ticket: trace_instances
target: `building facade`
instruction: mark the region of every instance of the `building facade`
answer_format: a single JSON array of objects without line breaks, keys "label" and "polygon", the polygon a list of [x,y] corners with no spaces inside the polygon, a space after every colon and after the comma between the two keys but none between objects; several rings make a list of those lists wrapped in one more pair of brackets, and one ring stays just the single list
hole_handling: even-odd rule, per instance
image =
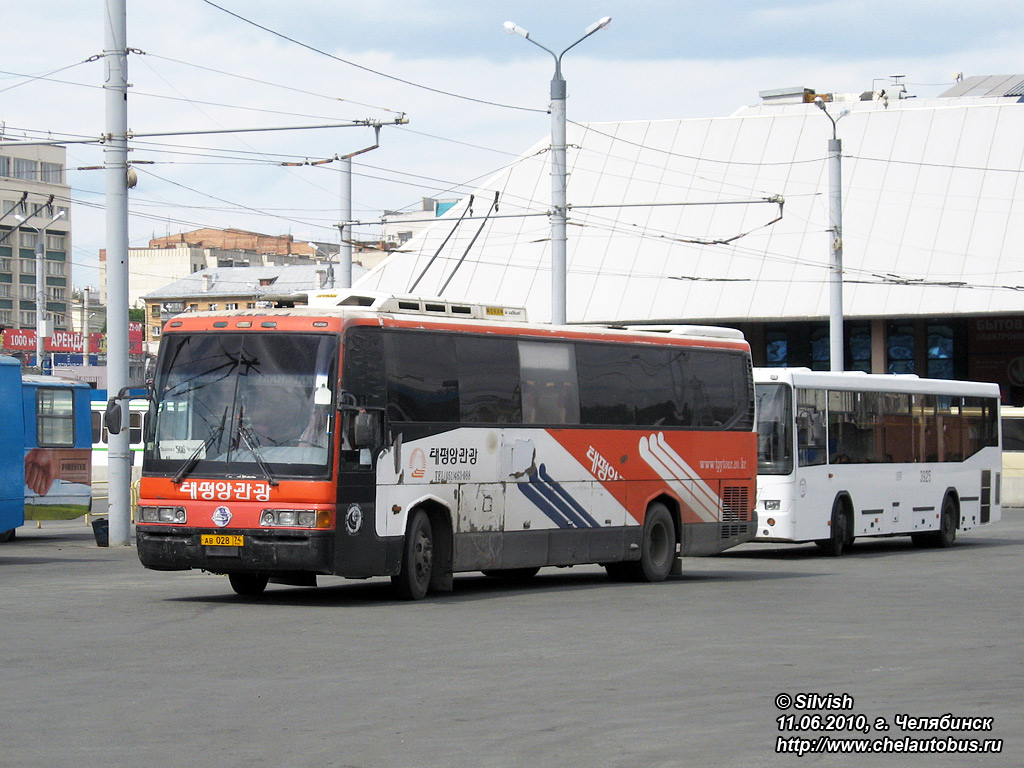
[{"label": "building facade", "polygon": [[[762,101],[724,117],[568,125],[567,317],[570,322],[651,324],[707,323],[740,328],[751,342],[755,364],[829,368],[830,267],[837,242],[842,246],[844,368],[999,382],[1005,403],[1024,404],[1024,184],[1018,183],[1024,174],[1024,75],[968,78],[937,98],[910,98],[902,82],[859,94],[817,93],[808,87],[761,92]],[[413,283],[423,293],[525,306],[532,320],[545,321],[551,312],[549,162],[547,137],[475,191],[476,199],[500,198],[502,217],[456,226],[469,201],[465,199],[390,256],[356,287],[402,293]],[[841,140],[841,232],[834,231],[830,215],[829,140]]]},{"label": "building facade", "polygon": [[[205,269],[165,285],[141,297],[145,305],[145,340],[147,352],[155,355],[164,323],[173,316],[187,312],[251,309],[272,306],[275,299],[313,291],[326,290],[335,287],[334,269],[331,263],[256,267],[226,267]],[[363,277],[367,271],[355,263],[353,269],[353,280]]]},{"label": "building facade", "polygon": [[[70,330],[69,308],[72,288],[72,227],[70,207],[70,188],[66,182],[66,149],[59,146],[20,146],[17,142],[0,140],[0,325],[7,328],[36,329],[37,280],[43,280],[45,316],[50,330]],[[44,247],[43,274],[37,274],[36,247],[41,241]]]}]

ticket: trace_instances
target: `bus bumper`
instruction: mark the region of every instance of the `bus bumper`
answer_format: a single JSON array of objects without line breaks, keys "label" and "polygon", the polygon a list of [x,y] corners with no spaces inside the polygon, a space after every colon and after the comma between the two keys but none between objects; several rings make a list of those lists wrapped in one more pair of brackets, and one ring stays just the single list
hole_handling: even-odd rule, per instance
[{"label": "bus bumper", "polygon": [[242,572],[285,573],[302,572],[324,574],[332,573],[334,561],[334,531],[231,530],[230,534],[243,536],[242,546],[213,546],[200,544],[203,534],[225,535],[225,529],[192,529],[164,526],[150,528],[139,525],[136,529],[136,541],[139,558],[143,566],[156,570],[177,570],[200,569],[216,573]]}]

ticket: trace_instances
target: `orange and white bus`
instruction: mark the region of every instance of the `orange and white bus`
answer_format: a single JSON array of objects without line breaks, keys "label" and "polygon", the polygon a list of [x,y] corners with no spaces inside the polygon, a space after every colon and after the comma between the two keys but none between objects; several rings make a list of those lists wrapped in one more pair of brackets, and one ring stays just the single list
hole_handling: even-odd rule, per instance
[{"label": "orange and white bus", "polygon": [[164,325],[146,437],[136,533],[139,558],[146,567],[165,570],[198,569],[228,575],[236,593],[258,595],[269,581],[312,586],[319,574],[356,578],[390,575],[400,595],[411,600],[452,588],[452,573],[475,571],[506,577],[530,577],[541,567],[601,563],[615,579],[663,581],[683,555],[711,555],[752,538],[756,467],[752,370],[748,344],[737,331],[684,326],[667,332],[528,324],[521,309],[352,294],[336,305],[181,314]]}]

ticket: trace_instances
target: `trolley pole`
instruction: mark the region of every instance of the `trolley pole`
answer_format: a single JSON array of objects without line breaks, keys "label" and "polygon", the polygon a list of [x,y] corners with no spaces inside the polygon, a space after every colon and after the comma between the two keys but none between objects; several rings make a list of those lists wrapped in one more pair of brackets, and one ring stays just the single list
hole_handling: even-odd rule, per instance
[{"label": "trolley pole", "polygon": [[[107,283],[108,295],[107,318],[107,340],[108,394],[120,394],[129,387],[128,294],[128,243],[127,84],[126,0],[105,0],[104,41],[105,142]],[[109,435],[109,539],[111,546],[129,546],[131,476],[128,429]],[[127,408],[123,399],[117,402],[122,411],[122,423],[128,425]]]}]

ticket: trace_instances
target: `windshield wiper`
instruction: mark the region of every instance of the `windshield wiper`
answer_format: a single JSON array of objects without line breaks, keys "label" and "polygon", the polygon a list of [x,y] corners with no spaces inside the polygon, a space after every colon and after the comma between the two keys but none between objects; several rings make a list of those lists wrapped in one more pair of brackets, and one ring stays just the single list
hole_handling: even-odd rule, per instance
[{"label": "windshield wiper", "polygon": [[238,434],[252,454],[258,466],[266,479],[271,486],[276,486],[279,484],[258,447],[258,442],[255,438],[251,430],[246,424],[244,420],[244,406],[239,410],[238,429]]},{"label": "windshield wiper", "polygon": [[201,458],[205,456],[206,452],[220,437],[223,433],[225,428],[228,407],[226,406],[219,426],[212,428],[208,437],[196,449],[179,469],[172,479],[172,483],[176,485],[180,484],[185,477],[195,468]]}]

